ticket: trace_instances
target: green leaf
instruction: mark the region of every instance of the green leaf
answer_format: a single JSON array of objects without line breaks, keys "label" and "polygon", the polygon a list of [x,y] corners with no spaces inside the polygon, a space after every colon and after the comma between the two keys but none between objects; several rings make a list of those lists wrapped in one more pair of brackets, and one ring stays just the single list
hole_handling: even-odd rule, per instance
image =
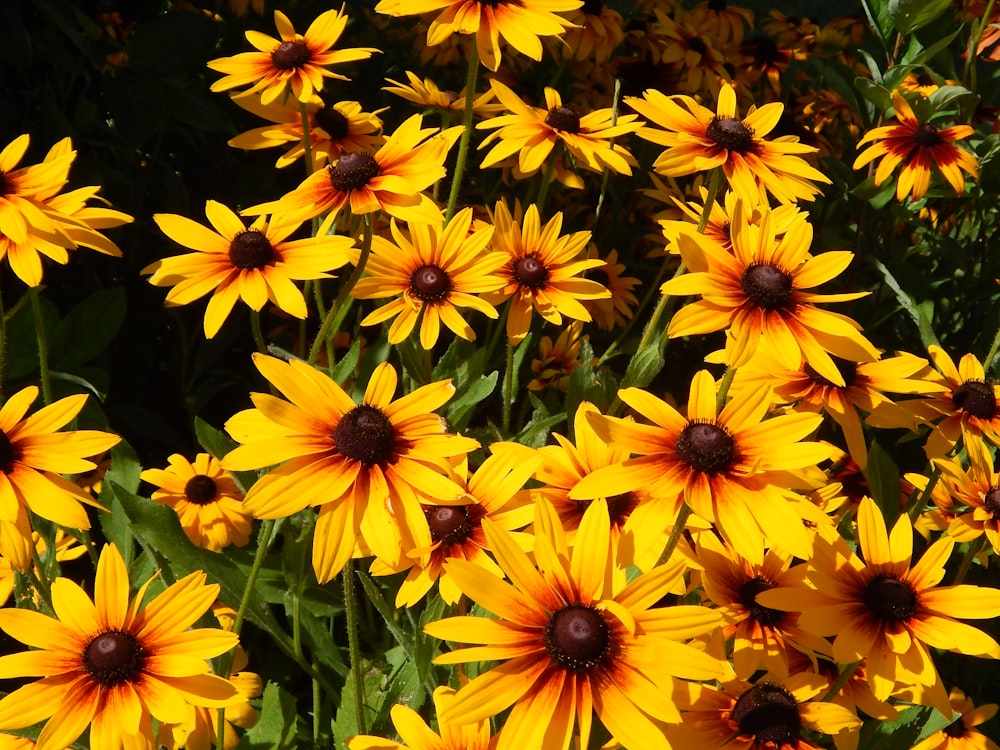
[{"label": "green leaf", "polygon": [[50,365],[56,369],[71,369],[77,366],[87,364],[108,347],[118,334],[126,315],[126,300],[124,287],[117,287],[94,293],[73,307],[53,332],[50,348]]},{"label": "green leaf", "polygon": [[566,420],[566,413],[551,415],[541,400],[533,392],[528,394],[534,408],[531,418],[518,435],[514,436],[514,441],[527,446],[536,448],[540,447],[546,443],[551,429]]},{"label": "green leaf", "polygon": [[[341,702],[336,714],[333,730],[336,747],[344,747],[347,739],[352,736],[359,734],[360,728],[357,722],[357,706],[358,700],[355,690],[355,678],[349,675],[341,695]],[[384,673],[375,668],[365,670],[363,682],[364,698],[363,710],[366,723],[374,732],[378,729],[372,724],[384,701],[387,678]]]},{"label": "green leaf", "polygon": [[931,301],[930,311],[926,303],[918,305],[910,295],[904,291],[887,267],[875,258],[869,258],[870,262],[882,275],[887,285],[894,293],[899,302],[917,326],[924,349],[933,344],[939,346],[939,341],[932,328],[930,313],[933,309]]},{"label": "green leaf", "polygon": [[344,383],[353,372],[360,360],[361,339],[355,339],[350,348],[332,369],[331,376],[336,383],[343,385]]},{"label": "green leaf", "polygon": [[868,450],[868,463],[863,473],[869,486],[870,494],[880,508],[889,529],[894,524],[901,511],[901,496],[902,490],[899,470],[894,460],[889,454],[878,442],[873,440]]},{"label": "green leaf", "polygon": [[269,681],[265,686],[260,714],[256,724],[248,730],[245,736],[245,745],[252,750],[281,750],[294,747],[297,719],[296,698],[274,682]]},{"label": "green leaf", "polygon": [[665,361],[659,340],[655,340],[636,354],[629,363],[621,387],[643,387],[649,384],[653,379],[663,368]]},{"label": "green leaf", "polygon": [[891,107],[891,94],[889,90],[882,85],[871,80],[860,76],[855,78],[855,86],[864,99],[873,103],[877,108],[877,112],[881,112]]},{"label": "green leaf", "polygon": [[[239,445],[225,433],[217,429],[196,415],[194,422],[195,433],[199,443],[206,451],[216,458],[221,460],[224,456]],[[240,489],[245,493],[257,481],[257,474],[252,471],[240,471],[238,472],[230,472]]]},{"label": "green leaf", "polygon": [[128,517],[112,489],[114,484],[131,492],[137,491],[140,481],[141,466],[136,453],[126,441],[123,440],[110,449],[111,462],[102,483],[99,501],[110,512],[99,512],[98,518],[101,529],[106,539],[116,545],[127,565],[131,564],[133,557],[133,540]]},{"label": "green leaf", "polygon": [[474,407],[490,396],[494,391],[499,378],[499,371],[494,371],[488,375],[481,376],[467,385],[453,401],[449,402],[446,412],[446,416],[453,431],[461,430],[466,424],[473,411]]},{"label": "green leaf", "polygon": [[915,30],[932,22],[950,6],[950,0],[888,0],[887,9],[889,18],[896,30],[903,35],[907,35]]}]

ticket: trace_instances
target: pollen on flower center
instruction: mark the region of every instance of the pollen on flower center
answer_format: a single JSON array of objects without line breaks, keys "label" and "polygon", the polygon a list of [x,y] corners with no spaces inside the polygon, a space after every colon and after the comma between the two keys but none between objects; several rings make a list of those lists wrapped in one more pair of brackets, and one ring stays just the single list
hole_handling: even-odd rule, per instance
[{"label": "pollen on flower center", "polygon": [[953,392],[952,399],[955,406],[976,417],[983,419],[992,419],[995,415],[997,407],[996,396],[992,385],[980,380],[971,379],[966,381]]},{"label": "pollen on flower center", "polygon": [[706,137],[725,149],[739,153],[746,153],[752,149],[753,143],[754,130],[742,121],[730,116],[714,116],[706,128]]},{"label": "pollen on flower center", "polygon": [[923,123],[917,126],[912,135],[913,141],[921,146],[928,147],[939,145],[943,142],[935,126]]},{"label": "pollen on flower center", "polygon": [[186,499],[190,502],[197,505],[206,505],[212,502],[216,499],[217,487],[215,480],[208,476],[199,474],[194,476],[186,482],[184,491]]},{"label": "pollen on flower center", "polygon": [[435,302],[446,298],[451,290],[451,280],[449,274],[437,265],[429,264],[416,269],[410,276],[410,290],[413,295],[426,302]]},{"label": "pollen on flower center", "polygon": [[543,637],[546,649],[550,657],[562,668],[577,671],[588,670],[600,664],[610,650],[611,638],[610,628],[599,611],[592,607],[581,605],[567,605],[553,614],[544,628]]},{"label": "pollen on flower center", "polygon": [[0,469],[3,473],[8,474],[12,471],[14,462],[20,458],[20,451],[12,443],[4,431],[0,429]]},{"label": "pollen on flower center", "polygon": [[353,408],[342,417],[334,431],[333,439],[339,452],[351,459],[359,462],[368,467],[389,462],[394,456],[396,432],[390,420],[379,408],[367,404],[363,404]]},{"label": "pollen on flower center", "polygon": [[563,106],[558,106],[549,110],[544,120],[545,124],[557,130],[563,131],[575,134],[579,132],[580,126],[580,117],[573,109]]},{"label": "pollen on flower center", "polygon": [[1000,519],[1000,489],[996,488],[991,488],[985,495],[983,499],[984,508],[993,515],[994,519]]},{"label": "pollen on flower center", "polygon": [[517,260],[513,268],[513,274],[516,279],[521,285],[533,288],[538,288],[544,285],[548,276],[548,271],[544,264],[536,255],[532,254]]},{"label": "pollen on flower center", "polygon": [[462,544],[471,535],[473,528],[469,515],[469,507],[461,506],[423,506],[424,513],[429,525],[432,540],[446,545]]},{"label": "pollen on flower center", "polygon": [[843,378],[845,385],[839,386],[818,373],[810,364],[806,363],[804,367],[805,374],[815,383],[819,385],[831,387],[847,387],[851,386],[855,379],[857,374],[857,363],[835,357],[832,357],[833,361],[836,368]]},{"label": "pollen on flower center", "polygon": [[353,152],[342,155],[334,166],[330,167],[330,180],[336,190],[346,192],[363,188],[382,172],[378,163],[372,155],[364,152]]},{"label": "pollen on flower center", "polygon": [[779,747],[786,743],[791,744],[797,740],[803,726],[797,703],[791,693],[781,686],[769,683],[757,683],[739,697],[731,712],[731,718],[737,724],[741,734],[754,736],[758,743],[772,742]]},{"label": "pollen on flower center", "polygon": [[774,588],[775,584],[762,576],[758,576],[749,580],[740,586],[739,593],[739,601],[747,610],[751,619],[764,626],[772,627],[778,625],[785,613],[781,611],[768,608],[758,603],[755,597],[760,593]]},{"label": "pollen on flower center", "polygon": [[239,232],[230,242],[229,257],[234,267],[242,269],[259,269],[269,266],[273,266],[278,258],[272,245],[265,234],[255,229]]},{"label": "pollen on flower center", "polygon": [[311,54],[304,40],[297,40],[289,41],[285,40],[271,54],[272,62],[277,69],[284,70],[289,70],[298,68],[306,64],[311,58]]},{"label": "pollen on flower center", "polygon": [[783,308],[788,302],[792,294],[792,277],[778,267],[768,264],[760,264],[748,267],[744,272],[740,281],[742,290],[753,304],[759,308],[769,311]]},{"label": "pollen on flower center", "polygon": [[863,595],[864,602],[868,609],[883,621],[888,622],[905,622],[915,613],[917,604],[916,594],[908,584],[888,575],[874,577],[866,586]]},{"label": "pollen on flower center", "polygon": [[728,468],[736,456],[735,441],[725,430],[713,424],[695,422],[687,425],[682,431],[675,445],[674,449],[678,458],[697,471],[710,474],[718,473]]},{"label": "pollen on flower center", "polygon": [[102,633],[91,640],[84,649],[82,659],[84,666],[95,681],[106,687],[112,687],[121,683],[135,681],[140,678],[145,659],[141,645],[131,633],[115,630]]},{"label": "pollen on flower center", "polygon": [[349,135],[349,121],[344,115],[332,106],[326,106],[316,111],[314,115],[315,122],[334,140],[340,140]]}]

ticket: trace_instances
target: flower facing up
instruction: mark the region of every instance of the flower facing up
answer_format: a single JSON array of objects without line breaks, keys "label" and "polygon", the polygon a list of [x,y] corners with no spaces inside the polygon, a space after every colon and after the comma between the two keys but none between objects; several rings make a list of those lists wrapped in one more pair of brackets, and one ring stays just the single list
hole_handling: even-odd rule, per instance
[{"label": "flower facing up", "polygon": [[243,494],[236,485],[231,475],[222,468],[218,459],[206,453],[198,453],[193,463],[177,453],[168,457],[168,469],[146,469],[139,477],[159,488],[152,494],[151,499],[172,508],[177,514],[181,525],[189,540],[197,546],[217,552],[232,544],[243,546],[248,543],[251,526],[250,516],[241,505]]},{"label": "flower facing up", "polygon": [[507,336],[514,345],[523,340],[529,330],[533,310],[550,323],[562,326],[563,316],[589,322],[592,318],[580,300],[610,298],[611,294],[602,284],[581,277],[582,273],[605,265],[600,259],[587,260],[579,258],[590,239],[590,232],[584,231],[560,236],[563,216],[559,212],[542,227],[536,205],[529,206],[521,222],[515,221],[505,203],[499,200],[494,213],[495,234],[492,247],[506,253],[508,260],[499,273],[506,281],[500,290],[485,294],[484,298],[494,306],[510,298],[510,309],[507,319]]},{"label": "flower facing up", "polygon": [[976,707],[971,699],[967,698],[964,692],[957,688],[952,688],[949,698],[951,708],[960,716],[949,725],[931,735],[913,747],[912,750],[1000,750],[999,746],[976,728],[993,717],[997,713],[998,705],[993,703]]},{"label": "flower facing up", "polygon": [[240,701],[238,690],[226,680],[211,674],[207,659],[218,656],[237,645],[238,636],[217,628],[188,629],[206,612],[219,593],[218,584],[207,584],[204,572],[196,571],[177,581],[143,607],[144,596],[151,578],[130,601],[128,571],[118,549],[110,544],[103,549],[97,569],[93,602],[76,583],[61,577],[52,582],[51,591],[56,618],[25,609],[0,609],[0,629],[36,650],[0,656],[0,678],[35,676],[43,678],[21,687],[0,700],[0,729],[23,728],[48,719],[37,740],[38,750],[60,750],[71,745],[90,724],[90,746],[104,750],[152,746],[151,717],[170,723],[186,720],[190,705],[218,708]]},{"label": "flower facing up", "polygon": [[365,268],[367,276],[357,282],[351,294],[358,299],[395,298],[368,315],[361,325],[375,325],[395,318],[388,332],[389,344],[398,344],[408,337],[418,322],[420,343],[424,349],[432,349],[438,339],[442,323],[458,336],[471,342],[476,339],[476,333],[459,312],[458,308],[470,308],[493,318],[499,317],[496,309],[476,295],[496,290],[504,285],[504,279],[496,274],[509,258],[505,253],[485,251],[495,231],[491,225],[474,226],[472,208],[465,208],[446,225],[413,223],[409,228],[409,236],[393,221],[391,225],[392,241],[381,237],[373,237],[373,250]]},{"label": "flower facing up", "polygon": [[803,359],[820,375],[840,387],[846,382],[830,355],[857,362],[878,360],[878,351],[860,332],[860,326],[848,317],[816,307],[816,303],[852,301],[869,293],[820,294],[808,290],[838,276],[855,257],[850,251],[829,251],[812,257],[809,252],[814,232],[805,214],[797,214],[780,239],[776,237],[775,226],[763,204],[757,207],[763,212],[759,225],[746,220],[750,207],[738,201],[733,213],[730,233],[733,249],[731,253],[693,233],[681,233],[677,239],[681,255],[691,272],[671,279],[662,285],[661,292],[672,295],[701,295],[701,299],[682,308],[672,318],[667,331],[670,337],[709,333],[727,328],[726,363],[737,367],[747,363],[756,355],[790,370],[798,369]]},{"label": "flower facing up", "polygon": [[683,605],[659,608],[653,607],[683,572],[683,563],[662,565],[618,589],[605,574],[610,552],[607,504],[599,499],[591,505],[580,524],[575,545],[570,550],[554,508],[544,500],[536,504],[534,563],[509,535],[488,522],[483,523],[488,541],[510,584],[468,561],[452,560],[445,565],[464,593],[499,619],[459,616],[428,624],[425,629],[433,637],[481,645],[440,655],[434,661],[448,664],[494,660],[501,663],[464,686],[440,718],[446,722],[465,723],[478,722],[513,705],[500,734],[497,750],[567,750],[577,727],[581,747],[588,747],[593,711],[617,741],[631,748],[666,750],[668,746],[656,721],[678,721],[672,698],[680,679],[715,679],[723,674],[719,661],[682,641],[707,632],[720,623],[718,613],[703,607]]},{"label": "flower facing up", "polygon": [[117,435],[95,430],[59,431],[78,415],[87,400],[86,394],[67,396],[26,417],[28,409],[38,396],[38,387],[30,386],[10,396],[0,409],[0,553],[10,559],[15,568],[24,571],[31,565],[32,535],[28,511],[61,526],[78,529],[90,529],[90,521],[83,505],[97,505],[88,493],[62,475],[83,472],[96,468],[96,464],[85,459],[99,454],[121,441]]},{"label": "flower facing up", "polygon": [[361,540],[386,564],[397,565],[404,549],[416,549],[418,541],[427,537],[427,522],[420,503],[425,498],[457,504],[464,496],[464,488],[449,478],[448,458],[465,454],[479,446],[475,440],[446,433],[446,422],[431,411],[443,405],[456,391],[450,380],[431,383],[393,401],[398,377],[390,364],[380,363],[370,378],[361,404],[355,403],[333,380],[299,360],[286,362],[256,353],[253,359],[259,371],[288,401],[263,393],[250,394],[255,407],[238,413],[225,423],[227,431],[242,445],[223,457],[223,467],[230,470],[252,470],[283,463],[256,482],[247,493],[243,507],[258,518],[283,518],[311,506],[319,506],[313,545],[313,566],[320,584],[332,579],[352,556]]},{"label": "flower facing up", "polygon": [[964,171],[974,179],[978,178],[978,161],[974,155],[958,147],[955,142],[973,134],[973,128],[967,124],[941,128],[918,120],[909,104],[898,91],[893,91],[892,100],[898,124],[874,128],[863,136],[857,146],[872,143],[855,160],[853,167],[858,169],[877,159],[881,159],[874,175],[875,185],[881,185],[902,163],[902,168],[897,179],[896,196],[901,201],[907,194],[917,201],[925,195],[930,185],[931,167],[935,165],[958,195],[963,194],[965,189]]},{"label": "flower facing up", "polygon": [[313,173],[295,189],[278,200],[246,209],[243,214],[256,215],[271,212],[301,213],[304,218],[311,218],[330,211],[320,233],[330,227],[340,211],[346,207],[356,216],[383,210],[391,216],[409,222],[440,223],[440,211],[430,198],[421,192],[445,176],[444,159],[463,129],[460,125],[438,133],[436,128],[421,129],[421,116],[417,114],[407,119],[376,152],[361,151],[345,153],[327,168]]},{"label": "flower facing up", "polygon": [[626,97],[625,101],[633,109],[663,129],[645,127],[638,130],[639,136],[667,148],[654,163],[655,171],[668,176],[684,176],[721,167],[733,190],[745,200],[756,204],[768,192],[784,204],[802,200],[811,201],[822,191],[813,183],[832,181],[796,154],[814,153],[816,149],[790,137],[780,137],[770,140],[763,139],[777,125],[783,111],[783,104],[771,103],[750,111],[742,120],[736,111],[736,94],[727,82],[721,89],[715,114],[688,96],[669,96],[649,88],[642,97]]},{"label": "flower facing up", "polygon": [[954,618],[990,619],[1000,615],[1000,590],[969,585],[938,586],[956,541],[946,536],[935,541],[915,564],[911,564],[913,529],[905,513],[900,516],[889,534],[881,511],[872,499],[865,497],[859,505],[857,539],[862,559],[836,534],[817,536],[806,574],[807,585],[777,588],[758,594],[757,601],[767,607],[800,613],[799,626],[819,636],[834,636],[833,657],[839,665],[866,659],[868,679],[876,698],[883,701],[899,686],[920,687],[921,699],[948,715],[950,710],[945,690],[927,646],[975,656],[1000,657],[1000,646],[990,635]]},{"label": "flower facing up", "polygon": [[326,235],[296,240],[287,240],[307,218],[300,213],[258,217],[248,228],[232,210],[220,203],[210,200],[206,204],[206,213],[212,229],[178,214],[155,214],[154,219],[161,230],[174,241],[197,252],[162,259],[147,266],[142,272],[152,274],[149,280],[153,285],[172,287],[166,298],[167,305],[183,305],[211,293],[204,320],[204,331],[207,338],[213,338],[240,298],[252,309],[259,312],[269,300],[287,314],[300,318],[306,318],[307,310],[302,293],[293,281],[331,278],[325,271],[342,266],[351,259],[354,241],[349,237]]},{"label": "flower facing up", "polygon": [[366,59],[379,50],[371,48],[353,48],[334,50],[334,46],[346,27],[348,19],[341,8],[328,10],[317,17],[303,34],[297,34],[287,16],[280,11],[275,10],[274,19],[280,39],[276,39],[264,33],[252,30],[246,32],[246,38],[257,50],[208,61],[208,68],[227,75],[211,85],[211,91],[222,91],[250,85],[246,92],[260,92],[262,103],[266,105],[279,99],[290,89],[292,96],[305,103],[313,94],[322,90],[325,77],[347,80],[345,76],[329,70],[330,66]]},{"label": "flower facing up", "polygon": [[454,33],[475,34],[478,54],[484,66],[493,71],[497,70],[501,61],[500,38],[531,59],[541,61],[543,49],[539,36],[561,36],[572,24],[560,14],[581,8],[582,0],[381,0],[375,8],[376,12],[396,16],[414,15],[441,11],[431,24],[427,34],[427,46],[436,46],[448,40]]},{"label": "flower facing up", "polygon": [[814,466],[829,457],[829,449],[819,442],[799,442],[819,426],[821,416],[810,414],[787,414],[764,420],[772,404],[772,392],[766,385],[738,395],[717,411],[715,382],[708,370],[701,370],[692,380],[686,418],[665,402],[636,387],[619,390],[621,400],[653,424],[594,414],[594,425],[601,438],[637,455],[588,474],[570,492],[570,498],[608,497],[642,488],[654,497],[682,498],[695,514],[717,526],[722,536],[738,554],[755,564],[762,564],[765,542],[803,558],[808,557],[812,540],[789,498],[786,474]]},{"label": "flower facing up", "polygon": [[612,110],[605,108],[581,115],[572,108],[563,105],[560,95],[555,89],[545,87],[545,108],[531,107],[507,86],[494,79],[490,84],[498,99],[510,114],[493,117],[478,124],[477,129],[498,129],[485,138],[479,148],[495,143],[481,164],[483,168],[494,166],[511,156],[517,155],[520,174],[529,175],[540,170],[550,158],[556,158],[552,151],[560,142],[579,165],[596,172],[610,171],[628,175],[637,163],[628,151],[611,140],[638,130],[641,125],[635,114],[619,115],[616,122],[612,122]]},{"label": "flower facing up", "polygon": [[[368,735],[357,735],[346,739],[347,750],[493,750],[496,738],[491,738],[489,719],[467,724],[439,720],[439,732],[435,733],[425,722],[415,710],[397,703],[390,711],[392,721],[403,742],[399,743]],[[456,690],[442,685],[434,690],[433,698],[437,714],[441,716],[455,700]]]}]

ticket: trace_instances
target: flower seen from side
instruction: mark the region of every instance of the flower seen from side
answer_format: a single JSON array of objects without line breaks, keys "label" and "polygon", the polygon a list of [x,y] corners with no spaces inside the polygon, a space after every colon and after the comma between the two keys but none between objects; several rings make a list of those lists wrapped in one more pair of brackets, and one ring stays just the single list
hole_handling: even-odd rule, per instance
[{"label": "flower seen from side", "polygon": [[965,469],[958,458],[934,458],[933,463],[940,472],[942,491],[931,494],[944,521],[948,535],[958,542],[968,542],[985,535],[995,553],[1000,554],[1000,476],[994,468],[994,459],[982,438],[969,435],[964,443],[969,465]]},{"label": "flower seen from side", "polygon": [[976,706],[960,688],[952,688],[949,697],[950,706],[958,716],[952,723],[934,733],[914,746],[912,750],[1000,750],[997,744],[976,728],[997,714],[998,705],[993,703]]},{"label": "flower seen from side", "polygon": [[[434,81],[428,78],[422,79],[410,71],[405,71],[408,83],[386,78],[387,82],[394,85],[382,87],[382,90],[396,95],[421,107],[432,107],[458,114],[464,111],[466,99],[466,92],[464,88],[457,92],[441,90]],[[503,105],[495,101],[496,97],[495,91],[491,88],[483,93],[474,97],[472,106],[474,114],[483,117],[503,110]]]},{"label": "flower seen from side", "polygon": [[618,250],[613,248],[603,260],[603,265],[588,271],[587,276],[607,288],[612,297],[584,301],[584,305],[591,314],[599,329],[610,332],[617,327],[624,327],[633,318],[633,308],[639,307],[639,301],[635,294],[634,290],[643,284],[639,278],[625,275],[626,265],[620,262]]}]

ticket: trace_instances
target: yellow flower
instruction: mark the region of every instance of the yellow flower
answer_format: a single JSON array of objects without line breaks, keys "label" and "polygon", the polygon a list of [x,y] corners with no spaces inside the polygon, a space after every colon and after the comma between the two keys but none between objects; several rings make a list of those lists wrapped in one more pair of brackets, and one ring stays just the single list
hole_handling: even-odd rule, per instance
[{"label": "yellow flower", "polygon": [[975,728],[997,715],[998,705],[994,703],[977,706],[959,688],[952,688],[949,698],[951,708],[960,715],[955,721],[931,735],[913,747],[912,750],[999,750],[998,745]]},{"label": "yellow flower", "polygon": [[[410,71],[404,71],[409,82],[408,85],[390,78],[385,79],[394,86],[383,86],[382,90],[394,94],[423,108],[432,107],[458,114],[464,111],[466,96],[465,87],[458,92],[441,90],[434,81],[428,78],[422,79]],[[492,88],[473,99],[473,112],[480,116],[488,115],[503,110],[503,105],[494,101],[497,96]]]},{"label": "yellow flower", "polygon": [[12,141],[0,151],[0,234],[19,246],[29,239],[29,231],[32,227],[39,232],[50,233],[55,231],[52,221],[44,213],[39,194],[50,197],[58,192],[67,183],[69,170],[77,152],[68,149],[47,158],[39,164],[17,168],[28,147],[30,139],[29,134],[23,134]]},{"label": "yellow flower", "polygon": [[539,343],[539,358],[531,360],[531,369],[537,375],[529,381],[527,386],[530,391],[538,391],[551,386],[563,391],[568,391],[570,375],[580,363],[580,350],[584,339],[581,339],[582,322],[574,321],[564,328],[554,343],[551,337],[543,336]]}]

